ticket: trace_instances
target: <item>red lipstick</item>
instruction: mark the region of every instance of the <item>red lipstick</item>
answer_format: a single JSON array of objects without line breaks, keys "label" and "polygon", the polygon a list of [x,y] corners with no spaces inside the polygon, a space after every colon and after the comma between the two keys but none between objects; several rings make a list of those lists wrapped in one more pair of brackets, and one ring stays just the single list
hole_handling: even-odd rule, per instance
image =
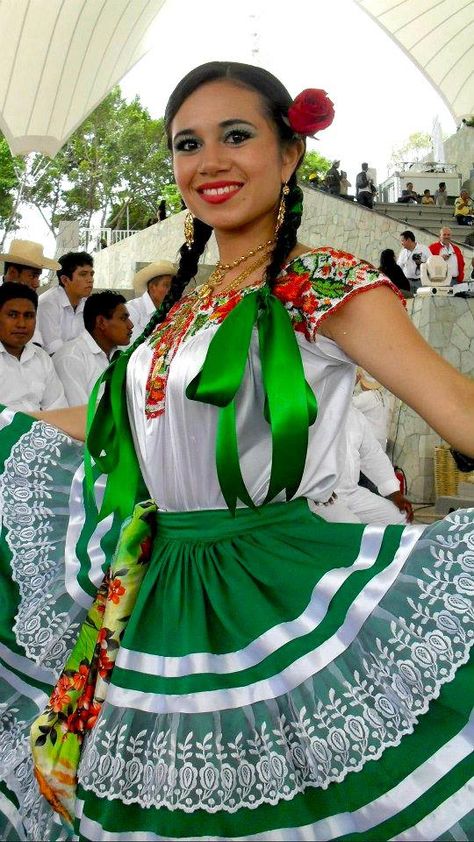
[{"label": "red lipstick", "polygon": [[242,186],[242,182],[230,181],[217,181],[200,185],[197,189],[199,194],[207,203],[214,204],[219,204],[227,201],[239,192]]}]

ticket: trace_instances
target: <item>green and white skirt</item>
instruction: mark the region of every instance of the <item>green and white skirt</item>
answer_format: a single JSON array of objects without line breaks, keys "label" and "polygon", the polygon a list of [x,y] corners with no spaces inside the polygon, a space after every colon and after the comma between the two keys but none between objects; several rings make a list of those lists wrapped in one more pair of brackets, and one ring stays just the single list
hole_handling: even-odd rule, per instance
[{"label": "green and white skirt", "polygon": [[[100,712],[84,735],[78,778],[74,838],[89,840],[244,839],[304,840],[469,839],[474,837],[472,688],[474,684],[468,653],[474,637],[474,512],[461,510],[429,528],[330,524],[310,513],[305,499],[251,510],[174,513],[148,512],[150,532],[146,569],[130,616],[125,616],[114,665],[102,670],[107,686]],[[11,454],[40,436],[57,447],[56,464],[41,472],[37,465],[40,445],[27,463],[44,495],[44,524],[15,544],[15,518],[28,518],[32,500],[19,499],[16,510],[6,494],[2,564],[0,672],[0,810],[4,816],[3,839],[57,839],[68,835],[38,792],[32,773],[29,728],[44,706],[88,609],[84,597],[73,603],[70,593],[93,595],[100,568],[114,567],[109,598],[119,610],[126,598],[127,558],[122,539],[112,561],[112,540],[83,524],[89,519],[76,503],[80,460],[71,443],[48,427],[22,421],[23,429],[0,441],[0,453],[9,443]],[[32,580],[49,565],[44,586],[28,597],[18,574],[21,555]],[[5,460],[4,475],[22,477],[18,457]],[[53,557],[65,549],[66,565],[44,561],[51,543]],[[61,539],[71,512],[68,535]]]}]

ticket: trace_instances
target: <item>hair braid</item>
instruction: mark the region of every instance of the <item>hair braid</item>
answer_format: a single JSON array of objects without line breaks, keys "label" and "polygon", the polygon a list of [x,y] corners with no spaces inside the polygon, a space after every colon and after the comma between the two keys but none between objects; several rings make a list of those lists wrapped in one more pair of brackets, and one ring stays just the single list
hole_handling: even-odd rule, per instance
[{"label": "hair braid", "polygon": [[143,331],[126,351],[129,357],[151,334],[157,325],[163,321],[171,308],[181,297],[188,283],[197,273],[199,259],[212,232],[212,228],[197,218],[194,218],[194,239],[190,249],[186,243],[179,249],[180,259],[177,273],[173,280],[171,288],[160,306],[152,316]]},{"label": "hair braid", "polygon": [[276,281],[286,260],[293,249],[297,242],[297,232],[301,222],[303,205],[302,204],[303,196],[302,192],[297,183],[296,175],[294,172],[287,183],[290,191],[286,198],[286,211],[283,223],[278,233],[276,243],[272,253],[272,259],[266,271],[265,278],[266,283],[272,288]]}]

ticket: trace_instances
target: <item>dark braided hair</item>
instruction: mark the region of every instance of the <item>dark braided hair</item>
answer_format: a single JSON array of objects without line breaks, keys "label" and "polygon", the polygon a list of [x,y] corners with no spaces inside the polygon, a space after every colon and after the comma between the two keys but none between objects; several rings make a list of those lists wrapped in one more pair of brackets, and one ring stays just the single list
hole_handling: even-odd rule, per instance
[{"label": "dark braided hair", "polygon": [[272,253],[272,259],[266,270],[265,279],[266,282],[272,289],[287,258],[297,243],[297,232],[301,222],[303,203],[303,194],[297,183],[295,171],[288,181],[289,193],[286,197],[286,210],[283,223],[278,233],[276,243]]},{"label": "dark braided hair", "polygon": [[191,279],[196,275],[199,259],[212,232],[212,228],[197,218],[194,218],[194,240],[190,249],[186,243],[182,245],[179,251],[180,259],[177,273],[172,282],[170,290],[159,307],[152,316],[143,331],[125,353],[130,356],[136,348],[150,336],[157,325],[164,321],[169,311],[181,297],[185,288]]},{"label": "dark braided hair", "polygon": [[[292,99],[288,91],[275,76],[261,67],[235,62],[214,61],[203,64],[188,73],[177,86],[169,98],[165,113],[165,126],[168,138],[168,144],[171,150],[171,123],[184,102],[193,92],[203,85],[215,81],[222,80],[231,81],[256,93],[260,96],[265,113],[275,126],[282,146],[294,141],[301,136],[295,134],[288,124],[287,115]],[[297,231],[301,221],[302,209],[302,193],[297,184],[294,172],[288,182],[290,192],[286,198],[286,212],[284,221],[279,231],[273,252],[271,262],[266,271],[265,280],[271,287],[278,276],[285,261],[297,242]],[[211,228],[204,226],[209,232],[205,240],[194,244],[193,251],[196,255],[195,262],[186,260],[189,252],[185,246],[180,249],[181,258],[178,273],[183,279],[183,289],[196,273],[198,260],[211,233]],[[204,224],[195,218],[194,225],[196,242],[196,227]]]}]

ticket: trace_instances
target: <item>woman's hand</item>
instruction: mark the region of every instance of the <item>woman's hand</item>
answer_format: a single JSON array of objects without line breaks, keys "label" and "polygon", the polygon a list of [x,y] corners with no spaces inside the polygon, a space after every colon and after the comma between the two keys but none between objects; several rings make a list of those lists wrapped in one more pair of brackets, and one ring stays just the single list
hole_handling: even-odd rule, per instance
[{"label": "woman's hand", "polygon": [[320,332],[333,340],[358,364],[418,413],[443,438],[464,454],[474,457],[474,382],[461,374],[434,351],[414,327],[399,300],[388,287],[378,287],[355,296],[323,322]]},{"label": "woman's hand", "polygon": [[84,443],[86,431],[87,405],[68,408],[26,413],[36,418],[58,428],[71,437]]}]

